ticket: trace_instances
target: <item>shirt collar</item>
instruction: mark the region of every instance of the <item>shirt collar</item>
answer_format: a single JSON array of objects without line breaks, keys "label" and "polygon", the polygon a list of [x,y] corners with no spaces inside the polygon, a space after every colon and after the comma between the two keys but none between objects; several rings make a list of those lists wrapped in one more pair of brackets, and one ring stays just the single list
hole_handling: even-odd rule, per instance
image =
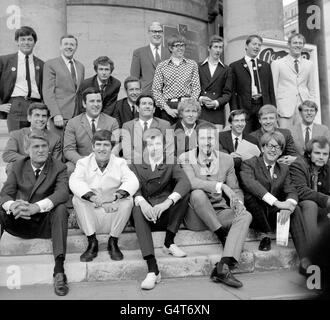
[{"label": "shirt collar", "polygon": [[[152,52],[154,52],[154,51],[156,47],[154,44],[150,43],[150,47]],[[159,45],[158,48],[159,52],[161,49],[161,45]]]},{"label": "shirt collar", "polygon": [[72,59],[73,62],[75,62],[74,58],[70,59],[66,58],[62,53],[61,56],[64,61],[66,65],[69,65],[69,63]]},{"label": "shirt collar", "polygon": [[275,166],[276,163],[275,163],[272,165],[266,163],[265,160],[263,160],[266,167],[266,168],[270,165],[271,166],[271,170],[273,170]]},{"label": "shirt collar", "polygon": [[300,54],[299,58],[294,58],[292,55],[288,54],[288,56],[291,62],[294,63],[295,59],[296,61],[297,59],[300,64],[302,57]]},{"label": "shirt collar", "polygon": [[[98,86],[100,87],[103,83],[96,75]],[[108,80],[104,83],[107,84]]]},{"label": "shirt collar", "polygon": [[301,122],[302,129],[305,133],[307,127],[311,128],[309,129],[312,130],[313,128],[314,123],[310,124],[312,125],[307,126],[302,123]]},{"label": "shirt collar", "polygon": [[92,120],[94,119],[95,121],[95,126],[98,122],[99,118],[99,116],[96,118],[93,118],[87,115],[87,112],[86,115],[87,119],[91,125]]},{"label": "shirt collar", "polygon": [[245,54],[245,58],[244,56],[246,62],[249,63],[251,63],[249,62],[253,59],[256,61],[257,64],[257,57],[255,58],[252,58],[246,55]]},{"label": "shirt collar", "polygon": [[150,165],[155,165],[153,166],[158,165],[159,165],[163,163],[163,157],[161,157],[156,163],[152,157],[151,158],[149,154],[149,161]]},{"label": "shirt collar", "polygon": [[[203,64],[208,63],[208,56],[202,63],[201,65],[205,65]],[[219,58],[218,63],[220,63],[224,68],[224,65]]]},{"label": "shirt collar", "polygon": [[144,128],[144,124],[146,121],[149,129],[153,120],[153,118],[149,119],[150,120],[145,121],[139,118],[139,121],[143,129]]},{"label": "shirt collar", "polygon": [[241,141],[243,140],[243,137],[241,133],[239,136],[234,135],[232,131],[231,130],[232,140],[235,140],[236,136],[240,142]]},{"label": "shirt collar", "polygon": [[[182,62],[186,63],[187,61],[187,60],[184,56],[180,62],[180,65]],[[168,59],[168,63],[173,63],[174,65],[174,62],[172,60],[172,56]]]},{"label": "shirt collar", "polygon": [[[26,55],[22,52],[19,50],[18,51],[18,58],[21,59],[25,59],[25,57]],[[29,57],[30,60],[30,57],[33,57],[33,53],[32,53],[28,55]]]},{"label": "shirt collar", "polygon": [[212,161],[216,159],[217,159],[217,154],[216,150],[213,150],[213,151],[209,157],[205,156],[203,153],[199,152],[198,153],[198,160],[199,162],[204,164],[206,160],[212,160]]},{"label": "shirt collar", "polygon": [[40,169],[40,173],[42,171],[45,165],[45,163],[42,167],[38,168],[34,167],[31,161],[31,166],[34,172],[38,169]]}]

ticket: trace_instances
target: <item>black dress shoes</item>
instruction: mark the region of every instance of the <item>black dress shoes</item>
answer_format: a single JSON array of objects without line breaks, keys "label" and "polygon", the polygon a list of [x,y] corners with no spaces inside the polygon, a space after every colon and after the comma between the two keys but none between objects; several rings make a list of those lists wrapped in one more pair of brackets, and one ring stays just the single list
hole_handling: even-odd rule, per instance
[{"label": "black dress shoes", "polygon": [[123,259],[123,255],[118,246],[118,238],[110,237],[108,241],[108,246],[107,248],[110,256],[112,260],[114,260],[118,261]]},{"label": "black dress shoes", "polygon": [[83,262],[87,262],[91,261],[97,256],[98,252],[98,241],[96,238],[92,240],[89,240],[87,249],[86,250],[80,257],[80,261]]},{"label": "black dress shoes", "polygon": [[228,270],[225,272],[221,272],[220,274],[217,270],[217,263],[216,265],[212,272],[210,277],[212,281],[219,283],[219,282],[232,287],[239,288],[243,286],[242,282],[241,282],[237,279],[234,276],[231,272],[232,271]]},{"label": "black dress shoes", "polygon": [[65,296],[69,291],[69,287],[68,287],[66,275],[63,273],[57,273],[54,277],[54,290],[56,295],[61,296]]},{"label": "black dress shoes", "polygon": [[261,241],[259,245],[259,250],[262,251],[270,251],[271,249],[271,239],[268,237],[264,237]]}]

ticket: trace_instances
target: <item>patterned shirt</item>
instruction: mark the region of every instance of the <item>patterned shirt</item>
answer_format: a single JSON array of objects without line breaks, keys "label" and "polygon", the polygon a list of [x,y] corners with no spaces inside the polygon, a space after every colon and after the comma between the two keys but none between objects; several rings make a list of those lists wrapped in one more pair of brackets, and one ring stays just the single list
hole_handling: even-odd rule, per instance
[{"label": "patterned shirt", "polygon": [[166,100],[182,97],[191,97],[197,100],[201,91],[197,63],[192,60],[184,58],[178,65],[174,64],[171,58],[158,64],[156,69],[152,87],[152,91],[158,107],[162,108],[166,106]]}]

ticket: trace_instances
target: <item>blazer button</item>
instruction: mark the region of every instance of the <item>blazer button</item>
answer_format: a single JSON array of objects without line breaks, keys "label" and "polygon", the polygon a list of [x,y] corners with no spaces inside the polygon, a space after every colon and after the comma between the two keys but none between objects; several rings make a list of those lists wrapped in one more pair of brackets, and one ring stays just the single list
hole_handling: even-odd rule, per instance
[{"label": "blazer button", "polygon": [[318,185],[322,185],[322,182],[318,182]]}]

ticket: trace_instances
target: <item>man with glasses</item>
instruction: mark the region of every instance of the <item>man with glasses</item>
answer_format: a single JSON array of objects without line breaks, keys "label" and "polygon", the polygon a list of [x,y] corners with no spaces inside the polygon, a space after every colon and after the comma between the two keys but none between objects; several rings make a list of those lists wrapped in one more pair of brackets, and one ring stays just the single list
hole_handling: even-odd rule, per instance
[{"label": "man with glasses", "polygon": [[167,48],[164,47],[162,43],[163,41],[163,27],[159,22],[155,21],[149,26],[148,33],[150,41],[149,45],[139,48],[134,51],[131,64],[130,75],[140,79],[142,86],[142,91],[147,94],[151,94],[152,81],[153,81],[155,70],[159,62],[169,58],[170,57],[170,53]]},{"label": "man with glasses", "polygon": [[317,136],[323,136],[330,140],[330,131],[325,125],[314,123],[315,118],[318,110],[318,106],[315,102],[308,100],[301,103],[298,108],[300,115],[301,119],[301,123],[296,123],[291,130],[292,135],[294,140],[297,152],[302,156],[305,152],[306,146],[309,140]]},{"label": "man with glasses", "polygon": [[179,101],[189,97],[198,100],[200,93],[200,83],[197,63],[190,59],[184,57],[186,42],[185,38],[179,35],[174,35],[168,39],[167,43],[171,54],[170,58],[162,62],[157,66],[153,82],[152,89],[153,95],[156,101],[156,105],[161,111],[161,117],[173,124],[177,121],[178,115],[178,111],[177,109]]}]

